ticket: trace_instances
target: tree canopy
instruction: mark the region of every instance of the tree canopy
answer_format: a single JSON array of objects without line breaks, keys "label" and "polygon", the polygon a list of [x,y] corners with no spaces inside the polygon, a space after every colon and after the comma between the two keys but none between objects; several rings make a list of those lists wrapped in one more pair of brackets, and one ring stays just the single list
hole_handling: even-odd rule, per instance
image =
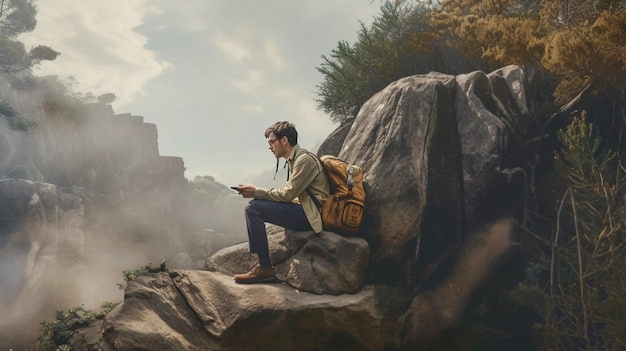
[{"label": "tree canopy", "polygon": [[[30,69],[34,66],[39,64],[43,61],[50,61],[55,60],[60,54],[48,46],[40,45],[27,50],[22,42],[16,39],[20,34],[31,31],[36,27],[36,9],[31,0],[0,0],[0,73],[5,74],[15,82],[16,74],[25,72],[30,73]],[[36,124],[25,119],[6,102],[0,100],[0,115],[8,120],[10,127],[16,130],[27,131],[33,128]]]},{"label": "tree canopy", "polygon": [[41,45],[35,47],[29,50],[25,48],[24,44],[16,39],[20,34],[32,31],[36,25],[36,9],[31,0],[0,0],[0,73],[12,74],[26,70],[46,60],[50,61],[56,59],[60,54],[47,46]]},{"label": "tree canopy", "polygon": [[446,0],[432,15],[431,23],[439,36],[445,39],[448,45],[458,48],[464,56],[481,61],[486,69],[493,69],[510,64],[533,66],[547,71],[559,80],[553,94],[557,102],[564,104],[578,97],[580,93],[591,90],[611,89],[623,85],[626,67],[623,58],[626,51],[626,14],[623,0],[508,0],[490,1],[468,0]]},{"label": "tree canopy", "polygon": [[428,23],[428,8],[420,2],[412,3],[407,2],[394,4],[387,2],[381,7],[381,15],[376,17],[369,28],[362,24],[355,45],[341,40],[329,56],[322,55],[322,65],[316,69],[323,75],[323,82],[318,86],[319,92],[318,107],[331,115],[332,120],[342,124],[354,119],[363,103],[373,95],[391,82],[404,76],[427,70],[429,57],[427,55],[432,37]]},{"label": "tree canopy", "polygon": [[430,6],[419,0],[398,0],[384,3],[381,8],[381,15],[375,18],[370,28],[362,25],[356,44],[341,41],[329,56],[322,56],[323,61],[318,70],[324,77],[318,88],[318,107],[328,113],[333,121],[345,123],[353,119],[364,102],[392,81],[408,75],[423,73],[431,70],[456,74],[478,69],[490,71],[512,63],[536,69],[551,77],[554,83],[553,94],[556,102],[565,106],[572,106],[587,95],[598,91],[623,89],[626,76],[626,0],[444,0],[434,6]]}]

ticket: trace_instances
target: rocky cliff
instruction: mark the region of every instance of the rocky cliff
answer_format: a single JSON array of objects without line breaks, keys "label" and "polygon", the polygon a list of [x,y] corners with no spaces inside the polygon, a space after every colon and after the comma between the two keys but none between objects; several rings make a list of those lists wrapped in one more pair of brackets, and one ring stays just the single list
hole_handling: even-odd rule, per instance
[{"label": "rocky cliff", "polygon": [[207,271],[170,271],[144,275],[129,283],[123,302],[111,314],[75,335],[74,346],[79,349],[124,350],[386,350],[523,349],[529,345],[524,325],[505,327],[507,316],[501,313],[495,318],[484,318],[489,301],[485,296],[502,285],[502,273],[514,260],[518,248],[516,219],[527,179],[523,175],[535,156],[526,152],[534,124],[528,92],[532,84],[521,68],[512,66],[487,74],[480,72],[457,76],[434,73],[404,78],[388,86],[365,103],[353,124],[339,128],[320,148],[320,153],[331,153],[364,167],[367,196],[366,218],[359,237],[347,240],[332,233],[274,233],[270,238],[272,258],[283,284],[243,286],[234,284],[230,275],[235,271],[246,271],[252,259],[242,245],[220,251],[207,261]]},{"label": "rocky cliff", "polygon": [[[101,292],[105,283],[111,291],[121,279],[121,270],[136,268],[153,260],[158,260],[188,245],[188,229],[185,220],[184,163],[181,157],[167,157],[159,155],[157,126],[143,121],[143,117],[129,114],[115,114],[110,105],[98,103],[81,103],[52,89],[17,90],[3,80],[0,84],[0,96],[18,111],[21,116],[38,125],[28,132],[12,130],[6,119],[0,119],[0,308],[3,312],[0,318],[0,349],[21,344],[11,337],[26,329],[37,333],[37,324],[53,315],[53,311],[95,301],[92,299],[110,299],[115,296]],[[99,275],[99,280],[86,279]]]}]

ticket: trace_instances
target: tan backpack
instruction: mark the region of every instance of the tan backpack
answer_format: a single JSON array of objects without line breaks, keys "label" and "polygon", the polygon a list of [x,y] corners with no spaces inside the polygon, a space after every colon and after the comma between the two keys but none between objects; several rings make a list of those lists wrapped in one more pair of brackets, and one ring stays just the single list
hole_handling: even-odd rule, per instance
[{"label": "tan backpack", "polygon": [[[307,192],[320,210],[322,220],[324,229],[346,235],[356,235],[362,220],[364,211],[366,195],[363,186],[363,171],[359,166],[348,163],[332,155],[325,155],[317,159],[321,162],[330,184],[330,194],[323,204],[320,204],[318,200],[314,197],[311,191],[307,187]],[[309,153],[316,158],[316,155]]]}]

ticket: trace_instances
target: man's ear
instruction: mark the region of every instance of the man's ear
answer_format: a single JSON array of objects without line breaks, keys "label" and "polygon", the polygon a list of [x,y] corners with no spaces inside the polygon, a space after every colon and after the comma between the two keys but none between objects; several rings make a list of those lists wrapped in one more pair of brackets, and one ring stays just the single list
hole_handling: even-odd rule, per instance
[{"label": "man's ear", "polygon": [[280,143],[284,145],[285,143],[289,143],[287,136],[284,136],[280,138]]}]

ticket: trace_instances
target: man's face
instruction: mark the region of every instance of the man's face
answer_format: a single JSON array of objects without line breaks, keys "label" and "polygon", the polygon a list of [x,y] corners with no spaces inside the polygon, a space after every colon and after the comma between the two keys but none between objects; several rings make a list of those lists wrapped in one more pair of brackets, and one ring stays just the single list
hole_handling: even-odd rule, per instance
[{"label": "man's face", "polygon": [[286,137],[280,138],[280,139],[275,136],[273,132],[271,132],[268,137],[267,141],[268,141],[270,151],[273,153],[276,158],[285,157],[284,152],[285,154],[285,150],[284,141],[285,143],[287,139]]}]

